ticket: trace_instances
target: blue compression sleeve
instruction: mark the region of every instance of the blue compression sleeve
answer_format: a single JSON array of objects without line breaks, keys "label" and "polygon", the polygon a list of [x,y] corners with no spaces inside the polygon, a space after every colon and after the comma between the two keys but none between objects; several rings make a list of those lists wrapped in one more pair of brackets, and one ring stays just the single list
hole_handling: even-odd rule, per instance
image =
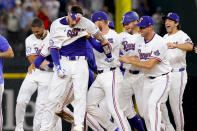
[{"label": "blue compression sleeve", "polygon": [[100,42],[98,42],[93,38],[92,37],[87,40],[90,42],[94,49],[96,49],[98,52],[103,53],[104,51],[102,47]]},{"label": "blue compression sleeve", "polygon": [[44,57],[40,55],[34,60],[35,67],[38,68],[39,68],[42,62],[44,61],[45,57]]},{"label": "blue compression sleeve", "polygon": [[59,66],[60,64],[59,58],[60,59],[59,49],[51,48],[51,52],[50,50],[52,58],[52,59],[54,63],[57,67],[58,64]]}]

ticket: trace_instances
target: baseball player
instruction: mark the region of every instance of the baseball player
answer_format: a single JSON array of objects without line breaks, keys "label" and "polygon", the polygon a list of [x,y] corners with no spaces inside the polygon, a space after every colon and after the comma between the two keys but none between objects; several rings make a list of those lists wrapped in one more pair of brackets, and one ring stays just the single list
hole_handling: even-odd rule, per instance
[{"label": "baseball player", "polygon": [[[23,131],[23,125],[26,107],[26,106],[29,102],[31,97],[36,90],[38,90],[38,93],[36,101],[36,110],[33,123],[33,130],[35,131],[39,131],[40,129],[41,123],[44,107],[44,101],[47,95],[47,92],[48,86],[52,77],[53,73],[50,69],[46,70],[36,69],[34,73],[33,71],[31,75],[28,73],[23,82],[19,91],[18,98],[17,96],[16,113],[16,126],[15,131]],[[26,46],[26,55],[30,63],[32,63],[37,57],[39,55],[40,51],[45,44],[49,44],[49,31],[45,30],[44,31],[44,26],[42,21],[40,19],[36,18],[35,18],[32,23],[32,30],[33,34],[26,38],[25,42]],[[57,130],[62,130],[62,127],[60,119],[56,127]]]},{"label": "baseball player", "polygon": [[[86,40],[85,36],[90,32],[96,39],[100,41],[108,61],[113,61],[109,44],[106,39],[104,39],[101,33],[97,27],[89,20],[82,16],[82,9],[78,6],[72,6],[70,11],[68,12],[68,16],[60,18],[54,21],[51,26],[50,41],[51,47],[51,54],[54,64],[55,71],[51,82],[47,99],[46,104],[46,110],[43,119],[41,130],[42,131],[48,130],[49,131],[53,130],[54,126],[54,123],[56,123],[57,117],[55,114],[57,107],[58,102],[61,97],[68,94],[70,89],[73,88],[74,92],[74,102],[73,100],[74,106],[74,131],[83,131],[83,126],[86,107],[86,95],[88,84],[88,78],[89,76],[87,59]],[[73,86],[67,86],[69,82],[73,82]],[[54,119],[48,119],[48,116],[50,116]]]},{"label": "baseball player", "polygon": [[[139,131],[144,131],[144,129],[142,121],[139,115],[136,114],[133,104],[132,100],[132,96],[135,95],[135,96],[139,111],[142,115],[141,110],[143,109],[140,107],[141,101],[141,91],[140,91],[143,85],[143,73],[141,72],[139,67],[134,66],[130,64],[123,64],[123,68],[126,69],[124,75],[124,80],[123,78],[122,84],[119,104],[120,102],[121,107],[125,112],[125,114],[128,118],[130,122],[133,126],[135,128]],[[121,43],[121,51],[124,55],[131,56],[138,56],[136,41],[138,39],[142,37],[139,33],[139,27],[135,25],[139,22],[139,17],[137,13],[133,11],[129,12],[125,13],[122,18],[123,18],[122,23],[125,31],[119,34],[119,36]]]},{"label": "baseball player", "polygon": [[[186,52],[188,51],[192,51],[193,47],[193,44],[189,36],[181,30],[180,29],[180,20],[179,16],[175,13],[170,12],[165,18],[165,26],[167,33],[163,38],[167,41],[168,50],[167,53],[167,58],[169,61],[173,69],[172,70],[172,74],[171,78],[172,80],[171,87],[169,93],[169,100],[174,119],[176,126],[176,131],[184,131],[184,117],[183,113],[182,104],[183,95],[187,81],[186,62]],[[167,129],[167,130],[172,131],[174,130],[173,127],[170,122],[168,114],[166,105],[162,103],[162,122],[166,125]]]},{"label": "baseball player", "polygon": [[3,69],[3,58],[14,58],[14,54],[11,47],[8,42],[4,37],[0,35],[0,131],[2,131],[3,123],[2,107],[2,101],[4,88],[4,84]]},{"label": "baseball player", "polygon": [[120,61],[128,64],[132,64],[134,66],[140,67],[144,74],[144,83],[141,96],[143,100],[143,106],[144,114],[143,116],[145,120],[146,126],[148,131],[159,131],[161,127],[161,118],[160,105],[161,103],[166,101],[166,99],[167,93],[169,89],[168,88],[170,84],[170,74],[171,68],[168,61],[166,57],[167,53],[167,46],[165,43],[164,39],[158,35],[154,33],[153,27],[154,23],[152,18],[149,16],[142,16],[139,23],[136,25],[140,27],[141,36],[145,37],[137,40],[138,47],[137,47],[139,58],[134,57],[130,56],[122,56],[120,57]]},{"label": "baseball player", "polygon": [[[102,32],[105,38],[110,42],[114,61],[110,62],[110,63],[106,61],[105,57],[104,59],[105,54],[103,53],[102,49],[98,52],[99,51],[94,51],[98,72],[96,79],[93,83],[88,92],[87,103],[87,112],[91,115],[106,129],[110,131],[118,130],[127,131],[131,130],[125,117],[122,111],[119,106],[118,99],[118,91],[123,77],[119,68],[120,64],[120,62],[118,62],[119,52],[119,47],[120,45],[118,35],[114,30],[109,29],[108,25],[108,21],[107,14],[101,11],[99,11],[94,13],[92,17],[92,21],[97,25]],[[108,108],[108,110],[113,118],[114,118],[116,124],[111,123],[109,120],[110,118],[103,110],[98,107],[99,103],[105,98]],[[116,125],[117,123],[119,128],[118,129]]]}]

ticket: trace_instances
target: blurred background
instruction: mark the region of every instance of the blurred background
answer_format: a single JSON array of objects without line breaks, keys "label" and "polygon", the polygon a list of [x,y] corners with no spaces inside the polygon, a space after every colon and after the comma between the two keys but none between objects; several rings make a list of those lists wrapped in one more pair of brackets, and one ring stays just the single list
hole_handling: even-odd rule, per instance
[{"label": "blurred background", "polygon": [[[138,12],[139,16],[145,15],[149,15],[153,17],[155,24],[155,32],[162,36],[166,33],[163,21],[162,20],[162,16],[167,14],[169,12],[173,12],[177,13],[180,17],[180,22],[182,30],[188,34],[196,46],[197,40],[196,36],[197,32],[197,0],[126,0],[0,0],[0,34],[7,38],[14,51],[15,55],[14,59],[4,61],[4,66],[5,88],[3,99],[3,108],[4,122],[3,131],[13,131],[15,127],[15,115],[14,117],[15,110],[16,100],[20,86],[25,76],[26,71],[29,64],[25,56],[25,38],[31,34],[30,26],[31,22],[34,17],[38,17],[44,21],[45,28],[48,30],[52,21],[59,17],[65,16],[67,14],[67,10],[73,5],[77,4],[82,6],[84,11],[85,17],[90,18],[93,12],[101,10],[106,12],[108,15],[110,20],[114,21],[116,30],[119,34],[122,30],[122,26],[120,22],[124,13],[132,10]],[[197,80],[197,55],[192,51],[187,53],[187,61],[188,81],[187,86],[185,90],[183,102],[183,108],[185,116],[185,131],[191,131],[196,129],[195,125],[197,121],[197,95],[194,93],[197,93],[197,84],[195,83]],[[28,105],[24,126],[25,130],[30,131],[32,130],[32,123],[35,107],[36,92]],[[69,130],[70,125],[64,122],[64,131]],[[173,119],[171,119],[173,124]]]}]

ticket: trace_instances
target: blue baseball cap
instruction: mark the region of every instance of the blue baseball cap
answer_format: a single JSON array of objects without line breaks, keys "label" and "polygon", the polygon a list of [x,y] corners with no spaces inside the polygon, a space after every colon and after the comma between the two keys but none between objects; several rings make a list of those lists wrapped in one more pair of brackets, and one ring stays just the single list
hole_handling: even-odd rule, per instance
[{"label": "blue baseball cap", "polygon": [[108,20],[108,17],[106,13],[102,11],[99,11],[95,12],[92,16],[92,21],[95,22],[99,20]]},{"label": "blue baseball cap", "polygon": [[152,17],[148,16],[142,16],[140,19],[139,23],[137,24],[136,25],[143,28],[153,25],[154,25],[154,21],[153,21]]},{"label": "blue baseball cap", "polygon": [[115,28],[114,23],[113,21],[110,21],[108,25],[110,28],[114,29]]},{"label": "blue baseball cap", "polygon": [[133,22],[131,21],[138,20],[139,22],[139,17],[137,13],[133,11],[130,11],[126,13],[122,16],[122,21],[120,22],[124,24],[125,23]]},{"label": "blue baseball cap", "polygon": [[171,13],[168,13],[166,17],[165,18],[165,19],[168,18],[179,23],[180,21],[180,17],[175,13],[169,12]]},{"label": "blue baseball cap", "polygon": [[77,13],[70,13],[71,18],[74,20],[78,19],[77,18]]}]

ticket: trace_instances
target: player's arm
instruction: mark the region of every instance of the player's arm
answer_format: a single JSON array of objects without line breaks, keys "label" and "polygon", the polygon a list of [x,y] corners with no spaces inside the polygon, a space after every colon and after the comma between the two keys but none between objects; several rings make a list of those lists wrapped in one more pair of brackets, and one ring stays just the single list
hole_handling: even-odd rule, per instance
[{"label": "player's arm", "polygon": [[12,48],[9,46],[7,50],[8,51],[5,51],[1,53],[0,52],[0,57],[3,58],[14,58],[14,54]]},{"label": "player's arm", "polygon": [[193,44],[191,43],[178,44],[168,43],[167,42],[168,48],[176,48],[180,49],[184,51],[192,51],[193,49]]},{"label": "player's arm", "polygon": [[38,56],[39,55],[31,55],[27,56],[27,58],[30,64],[32,64],[34,61]]},{"label": "player's arm", "polygon": [[93,48],[97,50],[98,52],[103,53],[104,51],[102,47],[100,42],[97,42],[94,38],[90,37],[88,40],[89,42],[93,47]]},{"label": "player's arm", "polygon": [[158,60],[153,58],[149,58],[149,60],[147,61],[141,61],[136,57],[132,56],[132,57],[121,55],[119,60],[121,61],[119,62],[128,63],[126,64],[131,64],[138,67],[147,69],[151,69],[159,62],[161,61]]},{"label": "player's arm", "polygon": [[1,54],[0,52],[0,58],[14,58],[14,54],[12,49],[11,46],[10,46],[8,41],[2,36],[0,36],[0,50]]}]

